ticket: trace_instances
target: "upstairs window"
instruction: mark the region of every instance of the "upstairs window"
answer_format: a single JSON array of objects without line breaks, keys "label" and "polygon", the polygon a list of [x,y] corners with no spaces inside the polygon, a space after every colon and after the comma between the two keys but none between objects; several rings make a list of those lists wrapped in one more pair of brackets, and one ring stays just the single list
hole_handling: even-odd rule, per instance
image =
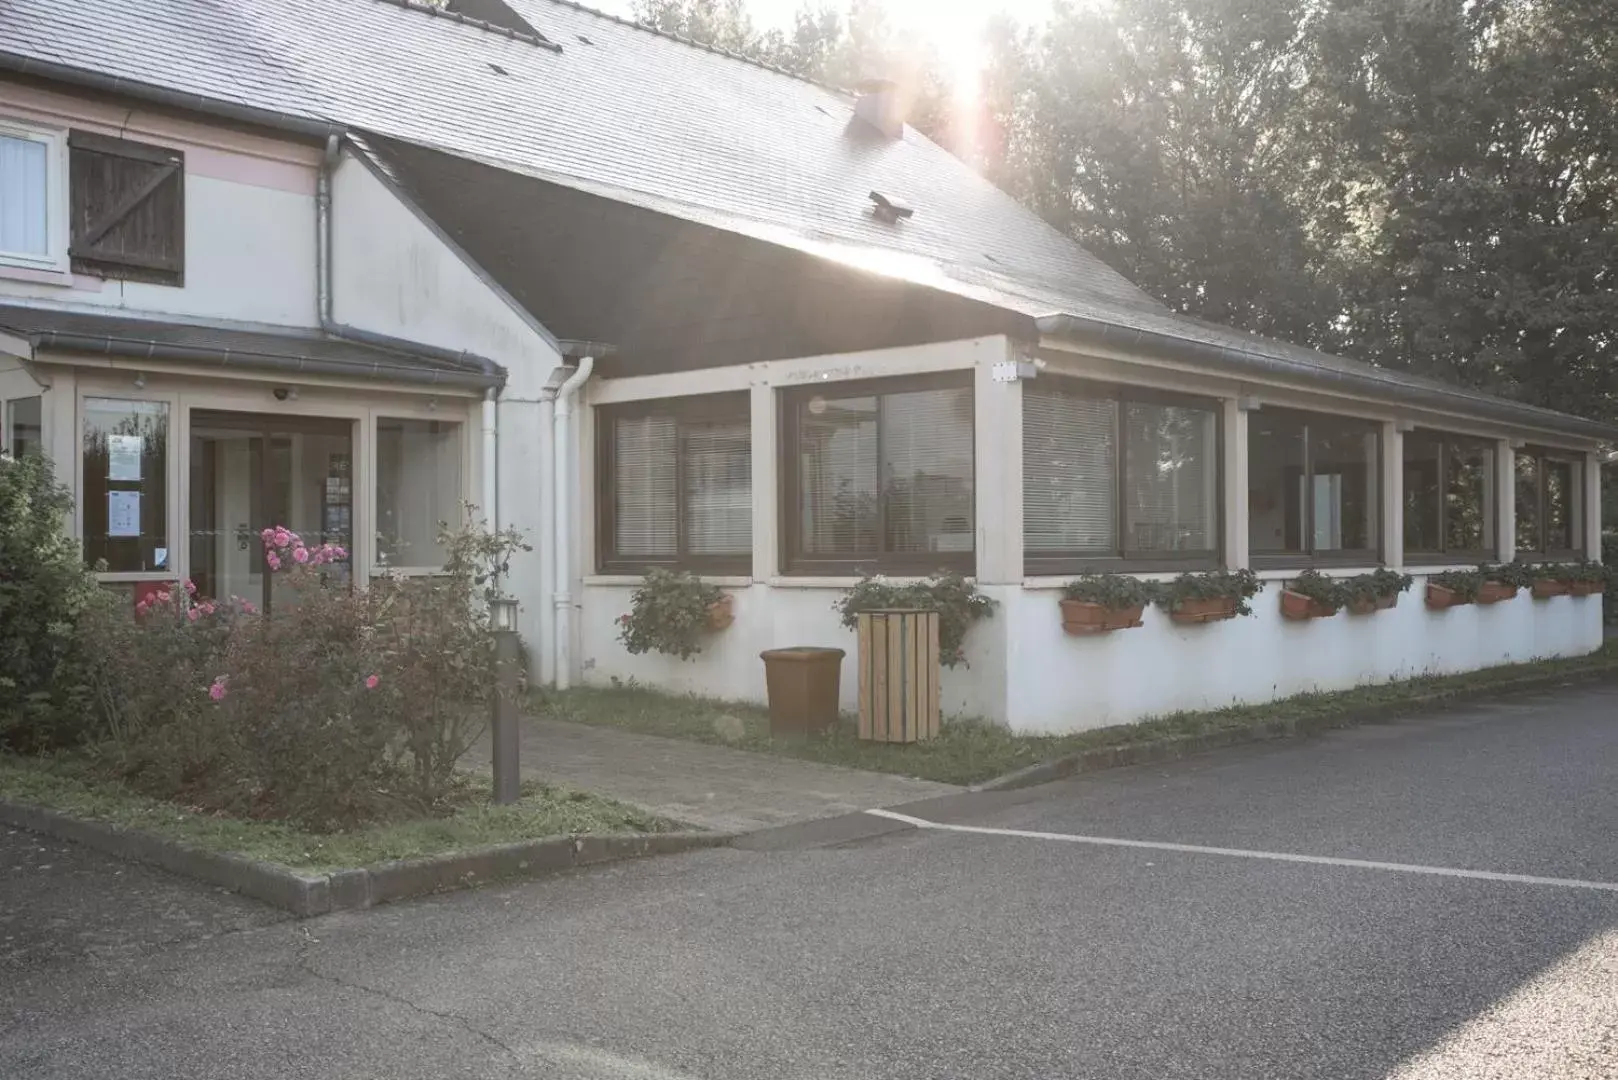
[{"label": "upstairs window", "polygon": [[1432,556],[1444,560],[1483,562],[1495,559],[1497,525],[1494,445],[1485,440],[1424,431],[1409,434],[1403,439],[1404,545],[1407,562]]},{"label": "upstairs window", "polygon": [[1372,421],[1280,409],[1265,408],[1249,414],[1248,451],[1250,548],[1258,564],[1287,565],[1303,562],[1368,563],[1379,561],[1379,513],[1380,425]]},{"label": "upstairs window", "polygon": [[181,151],[74,130],[69,136],[70,180],[71,266],[75,273],[182,286],[184,270],[184,158]]},{"label": "upstairs window", "polygon": [[55,133],[0,121],[0,265],[46,270],[64,270],[63,252],[66,229],[61,193],[66,186],[61,170],[61,136]]},{"label": "upstairs window", "polygon": [[1105,387],[1077,380],[1041,379],[1024,390],[1023,464],[1025,573],[1065,573],[1082,569],[1186,569],[1217,566],[1220,548],[1220,411],[1214,402],[1133,388]]},{"label": "upstairs window", "polygon": [[750,573],[752,562],[752,475],[749,401],[746,394],[727,394],[604,406],[598,410],[598,565],[604,572],[639,573],[651,566],[676,567],[713,573]]},{"label": "upstairs window", "polygon": [[1519,555],[1541,558],[1565,558],[1583,554],[1583,464],[1578,456],[1549,450],[1531,448],[1517,453],[1515,458],[1516,540]]}]

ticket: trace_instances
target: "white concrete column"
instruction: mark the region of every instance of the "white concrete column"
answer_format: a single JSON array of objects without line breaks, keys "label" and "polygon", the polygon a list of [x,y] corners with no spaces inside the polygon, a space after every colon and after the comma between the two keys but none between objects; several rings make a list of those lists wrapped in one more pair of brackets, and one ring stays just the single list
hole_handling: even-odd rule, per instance
[{"label": "white concrete column", "polygon": [[781,493],[779,489],[781,450],[780,446],[778,397],[775,388],[762,376],[750,386],[750,439],[752,502],[752,579],[756,582],[766,582],[778,575],[780,562],[779,531]]},{"label": "white concrete column", "polygon": [[1602,489],[1601,476],[1602,458],[1598,452],[1586,452],[1584,470],[1583,525],[1586,556],[1594,561],[1600,561],[1602,552]]},{"label": "white concrete column", "polygon": [[1496,465],[1497,521],[1497,561],[1503,563],[1514,561],[1516,556],[1515,541],[1516,523],[1515,474],[1515,451],[1512,440],[1502,439],[1495,442]]},{"label": "white concrete column", "polygon": [[1225,399],[1223,403],[1223,536],[1226,568],[1237,569],[1248,566],[1250,557],[1249,514],[1248,411],[1241,399]]},{"label": "white concrete column", "polygon": [[1383,563],[1390,568],[1398,569],[1404,566],[1403,538],[1403,434],[1397,422],[1389,421],[1382,424],[1382,469],[1380,514]]},{"label": "white concrete column", "polygon": [[974,367],[974,404],[976,536],[976,578],[980,584],[1020,584],[1023,580],[1023,463],[1022,459],[1023,389],[1022,381],[998,382],[994,376],[994,364],[1011,358],[1009,349],[992,349]]}]

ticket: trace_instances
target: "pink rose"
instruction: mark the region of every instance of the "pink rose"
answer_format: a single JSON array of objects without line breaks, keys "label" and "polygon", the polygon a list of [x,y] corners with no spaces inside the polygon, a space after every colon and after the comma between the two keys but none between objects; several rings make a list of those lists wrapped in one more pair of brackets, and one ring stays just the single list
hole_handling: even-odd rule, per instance
[{"label": "pink rose", "polygon": [[266,561],[271,570],[280,570],[281,562],[276,553],[272,551],[266,554]]},{"label": "pink rose", "polygon": [[277,547],[284,547],[288,546],[294,537],[289,531],[282,527],[277,527],[273,532],[274,541]]},{"label": "pink rose", "polygon": [[307,549],[300,546],[293,551],[293,558],[297,563],[302,564],[306,563],[310,557]]},{"label": "pink rose", "polygon": [[217,702],[223,699],[226,695],[225,677],[221,676],[215,680],[213,684],[209,687],[208,694],[211,699]]},{"label": "pink rose", "polygon": [[186,592],[190,595],[195,595],[197,590],[196,584],[191,579],[186,579],[183,584]]},{"label": "pink rose", "polygon": [[251,602],[243,600],[241,604],[242,611],[248,614],[254,613],[256,609]]},{"label": "pink rose", "polygon": [[193,607],[187,611],[187,619],[192,622],[196,622],[199,617],[199,609]]},{"label": "pink rose", "polygon": [[155,595],[155,601],[159,604],[166,604],[170,602],[171,598],[171,594],[166,591],[158,591]]},{"label": "pink rose", "polygon": [[275,535],[275,529],[267,527],[260,532],[261,540],[266,544],[271,543]]},{"label": "pink rose", "polygon": [[379,675],[373,674],[366,678],[365,685],[367,689],[375,689],[379,682]]}]

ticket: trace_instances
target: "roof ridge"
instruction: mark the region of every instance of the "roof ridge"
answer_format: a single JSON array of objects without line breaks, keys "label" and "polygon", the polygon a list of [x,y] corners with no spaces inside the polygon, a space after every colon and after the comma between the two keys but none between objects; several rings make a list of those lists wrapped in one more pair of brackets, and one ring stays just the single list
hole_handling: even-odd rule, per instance
[{"label": "roof ridge", "polygon": [[[654,36],[667,39],[686,46],[731,59],[841,95],[848,95],[848,90],[741,53],[656,28],[646,23],[605,12],[575,0],[534,0],[543,3],[571,8]],[[382,0],[391,3],[413,4],[413,0]]]},{"label": "roof ridge", "polygon": [[520,41],[558,53],[564,51],[561,45],[546,38],[536,31],[531,33],[520,31],[463,14],[448,7],[419,0],[376,0],[382,3],[467,25],[492,34]]}]

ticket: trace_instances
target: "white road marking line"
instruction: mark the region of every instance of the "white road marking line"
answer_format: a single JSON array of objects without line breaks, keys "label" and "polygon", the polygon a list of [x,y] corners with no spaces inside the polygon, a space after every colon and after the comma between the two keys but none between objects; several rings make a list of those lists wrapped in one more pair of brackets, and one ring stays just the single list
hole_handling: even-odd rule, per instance
[{"label": "white road marking line", "polygon": [[922,829],[1114,847],[1221,856],[1392,872],[1618,893],[1618,883],[1591,881],[1324,856],[1319,856],[1071,834],[940,823],[884,809],[869,809],[867,814],[900,822]]}]

